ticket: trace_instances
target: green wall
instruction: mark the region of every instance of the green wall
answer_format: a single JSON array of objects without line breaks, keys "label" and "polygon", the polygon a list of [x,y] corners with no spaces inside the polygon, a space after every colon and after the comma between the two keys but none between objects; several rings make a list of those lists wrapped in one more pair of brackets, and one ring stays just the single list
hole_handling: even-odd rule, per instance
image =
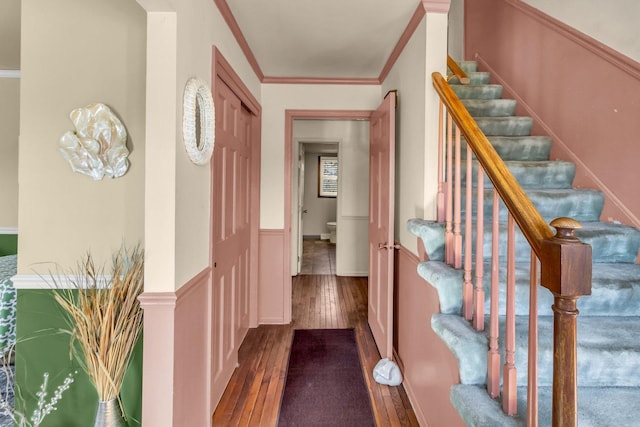
[{"label": "green wall", "polygon": [[[16,394],[21,393],[23,400],[16,396],[16,407],[22,412],[30,416],[36,406],[38,392],[45,372],[49,373],[48,396],[52,396],[56,388],[70,372],[77,371],[74,382],[56,405],[58,409],[46,417],[40,427],[85,427],[93,425],[97,402],[97,395],[87,376],[79,367],[76,361],[69,358],[69,335],[59,332],[67,328],[62,312],[54,299],[52,290],[18,290],[17,313],[16,380],[17,389]],[[130,427],[140,426],[142,389],[142,338],[135,349],[131,363],[125,379],[121,396]]]},{"label": "green wall", "polygon": [[17,254],[17,242],[18,236],[15,234],[0,234],[0,256],[11,255]]}]

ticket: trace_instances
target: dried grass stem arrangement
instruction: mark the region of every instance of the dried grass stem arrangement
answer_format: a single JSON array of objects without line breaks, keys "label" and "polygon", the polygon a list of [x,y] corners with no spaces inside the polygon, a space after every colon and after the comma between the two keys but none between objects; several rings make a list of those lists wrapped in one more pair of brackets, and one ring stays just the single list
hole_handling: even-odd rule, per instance
[{"label": "dried grass stem arrangement", "polygon": [[143,291],[144,277],[144,260],[143,251],[138,247],[128,250],[123,247],[113,256],[112,271],[106,276],[103,268],[96,268],[91,254],[87,254],[79,263],[74,274],[65,276],[68,285],[62,290],[59,283],[55,283],[58,290],[55,294],[55,298],[66,314],[69,322],[71,339],[71,352],[95,386],[99,399],[104,401],[118,398],[133,348],[141,334],[143,315],[137,296]]}]

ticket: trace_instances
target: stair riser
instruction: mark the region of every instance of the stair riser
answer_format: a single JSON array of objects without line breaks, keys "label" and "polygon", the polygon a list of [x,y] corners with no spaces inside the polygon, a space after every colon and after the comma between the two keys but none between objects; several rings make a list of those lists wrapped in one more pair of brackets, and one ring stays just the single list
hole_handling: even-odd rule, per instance
[{"label": "stair riser", "polygon": [[[465,72],[470,80],[469,84],[476,85],[485,84],[489,84],[490,80],[490,74],[487,72],[465,71]],[[449,81],[449,83],[453,85],[456,84],[460,84],[459,80],[453,75]]]},{"label": "stair riser", "polygon": [[[541,190],[527,190],[527,195],[548,224],[554,219],[563,216],[573,218],[580,222],[587,222],[598,221],[604,204],[604,195],[599,192],[587,190],[566,191],[556,190],[546,192]],[[490,223],[493,219],[493,189],[486,189],[483,199],[483,210],[485,223]],[[506,222],[508,213],[504,203],[500,200],[499,222]],[[474,188],[472,203],[472,215],[475,221],[477,213],[477,192]],[[461,217],[464,218],[466,213],[466,191],[463,190],[461,196]]]},{"label": "stair riser", "polygon": [[[599,220],[604,204],[604,197],[602,193],[587,190],[579,191],[569,191],[564,194],[560,191],[525,190],[527,195],[542,217],[548,223],[557,218],[565,216],[581,222],[590,222]],[[484,219],[485,225],[493,220],[493,189],[486,189],[484,195]],[[466,192],[462,190],[461,199],[461,217],[465,219],[466,209]],[[507,209],[501,200],[499,222],[507,222]],[[475,218],[477,210],[477,197],[475,189],[473,195],[471,215]]]},{"label": "stair riser", "polygon": [[478,72],[477,71],[477,62],[475,61],[459,61],[458,64],[461,69],[466,73]]},{"label": "stair riser", "polygon": [[475,117],[477,124],[486,136],[530,136],[533,122],[530,117]]},{"label": "stair riser", "polygon": [[[635,265],[619,266],[624,267],[628,274],[617,274],[613,265],[595,264],[593,269],[592,292],[591,296],[578,299],[578,308],[581,316],[608,316],[615,312],[617,316],[640,316],[640,267]],[[530,286],[530,270],[529,263],[516,264],[515,290],[516,289],[516,316],[528,316],[529,312]],[[554,303],[554,297],[548,289],[538,286],[538,316],[554,316],[551,308]],[[506,268],[503,261],[499,269],[499,315],[506,315]],[[490,306],[491,274],[491,267],[490,263],[484,263],[483,286],[485,294],[485,305],[487,315]],[[449,314],[460,313],[461,305],[459,310],[452,310]],[[473,273],[474,281],[476,273],[474,269]]]},{"label": "stair riser", "polygon": [[474,117],[501,117],[514,116],[516,109],[516,101],[504,99],[484,100],[467,99],[461,101],[471,115]]}]

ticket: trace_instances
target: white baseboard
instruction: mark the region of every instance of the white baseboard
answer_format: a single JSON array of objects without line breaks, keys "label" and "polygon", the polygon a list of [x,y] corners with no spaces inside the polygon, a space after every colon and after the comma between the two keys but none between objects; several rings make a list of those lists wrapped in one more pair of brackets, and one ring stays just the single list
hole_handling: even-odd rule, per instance
[{"label": "white baseboard", "polygon": [[0,235],[8,234],[9,235],[18,234],[18,227],[0,227]]},{"label": "white baseboard", "polygon": [[339,274],[335,274],[338,276],[351,277],[368,277],[368,272],[359,272],[355,271],[357,272],[340,272]]},{"label": "white baseboard", "polygon": [[[75,283],[83,284],[82,280],[78,280],[78,276],[52,275],[32,275],[20,274],[14,276],[11,278],[14,288],[19,289],[45,289],[49,290],[62,289],[76,289]],[[109,276],[104,276],[99,279],[99,287],[106,287],[109,280]]]},{"label": "white baseboard", "polygon": [[0,78],[20,78],[20,70],[0,70]]}]

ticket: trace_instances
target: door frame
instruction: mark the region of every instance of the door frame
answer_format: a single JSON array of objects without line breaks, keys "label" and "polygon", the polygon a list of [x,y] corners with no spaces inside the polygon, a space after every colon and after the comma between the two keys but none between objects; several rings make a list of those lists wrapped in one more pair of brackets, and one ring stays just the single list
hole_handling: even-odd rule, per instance
[{"label": "door frame", "polygon": [[[299,154],[302,147],[306,145],[316,144],[319,145],[328,145],[337,147],[335,153],[330,154],[340,158],[340,149],[343,139],[344,138],[308,138],[297,138],[293,141],[292,150],[293,150],[297,144]],[[298,249],[298,255],[302,258],[302,252],[303,228],[298,224],[296,228],[299,248]],[[299,274],[302,261],[300,259],[297,264],[295,274],[292,270],[292,276]],[[294,225],[292,221],[292,238],[296,237],[294,234]],[[300,188],[300,180],[298,177],[297,184],[299,194]],[[295,167],[296,160],[292,158],[292,167]],[[293,187],[293,170],[292,173],[292,193],[295,189]],[[340,195],[339,191],[337,199],[337,205],[339,204]],[[337,218],[338,207],[336,205],[336,220]],[[292,197],[292,210],[294,207],[294,201]],[[293,249],[291,254],[293,256]],[[293,265],[293,258],[292,261],[292,267]],[[305,165],[306,170],[307,165]]]},{"label": "door frame", "polygon": [[284,323],[290,323],[292,320],[292,273],[291,269],[292,221],[292,199],[293,147],[293,120],[299,119],[352,120],[369,120],[374,111],[372,110],[292,110],[286,109],[285,114],[284,190],[284,267],[283,306],[283,319]]},{"label": "door frame", "polygon": [[298,152],[297,167],[296,169],[298,174],[297,181],[296,201],[297,213],[297,222],[296,226],[297,238],[297,247],[296,251],[298,255],[295,270],[296,274],[299,274],[301,270],[303,246],[303,215],[305,212],[301,209],[304,207],[305,187],[305,177],[307,165],[306,164],[306,151],[304,147],[304,142],[297,141]]}]

